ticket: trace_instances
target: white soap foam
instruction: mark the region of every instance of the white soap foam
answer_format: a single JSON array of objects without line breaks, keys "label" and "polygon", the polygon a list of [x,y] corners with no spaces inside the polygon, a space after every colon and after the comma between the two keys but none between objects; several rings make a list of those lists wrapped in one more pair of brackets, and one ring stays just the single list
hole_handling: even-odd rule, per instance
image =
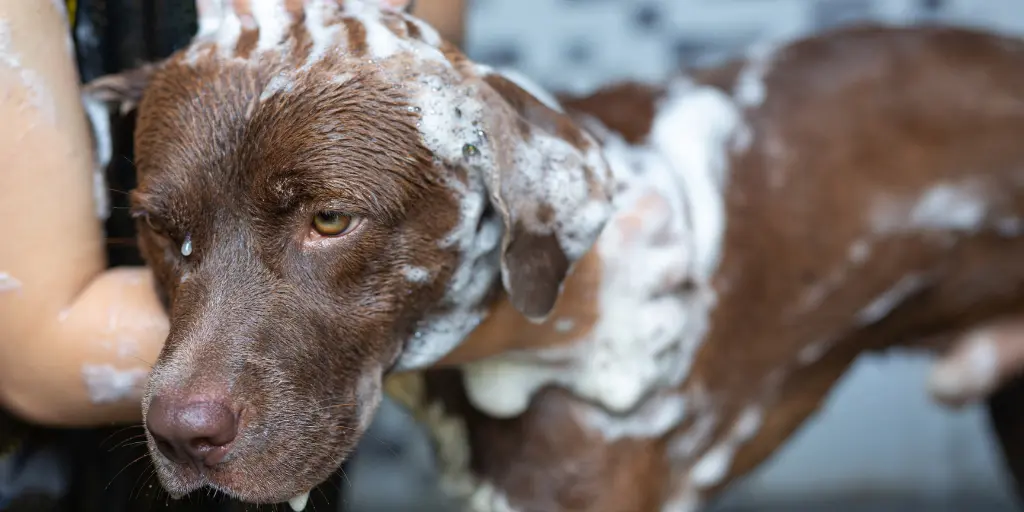
[{"label": "white soap foam", "polygon": [[741,414],[729,435],[721,442],[707,451],[693,467],[690,473],[690,480],[697,488],[705,488],[714,486],[722,482],[728,474],[736,453],[741,446],[756,435],[763,422],[763,414],[760,408],[754,407],[748,407]]},{"label": "white soap foam", "polygon": [[46,123],[56,123],[56,108],[50,88],[43,77],[35,70],[25,66],[22,62],[20,54],[14,46],[10,25],[6,20],[0,19],[0,67],[4,67],[16,74],[21,84],[28,93],[28,104],[24,106],[37,112]]},{"label": "white soap foam", "polygon": [[914,273],[903,277],[892,287],[877,297],[859,312],[856,319],[859,325],[867,325],[875,323],[881,320],[913,294],[918,292],[927,285],[928,281],[924,275]]},{"label": "white soap foam", "polygon": [[96,404],[101,404],[117,402],[123,400],[141,397],[142,387],[149,373],[148,369],[140,368],[119,369],[109,364],[84,364],[82,368],[82,376],[92,402]]},{"label": "white soap foam", "polygon": [[485,482],[478,486],[468,500],[465,508],[466,512],[519,512],[517,508],[513,507],[510,503],[506,494],[489,482]]},{"label": "white soap foam", "polygon": [[428,282],[430,278],[430,271],[424,267],[412,265],[406,265],[402,267],[402,273],[408,282],[416,284],[423,284]]},{"label": "white soap foam", "polygon": [[610,205],[591,197],[584,165],[602,176],[608,167],[596,149],[582,154],[566,141],[536,129],[530,141],[513,138],[515,114],[506,106],[487,104],[478,89],[486,86],[479,80],[460,77],[446,64],[431,66],[434,70],[420,75],[405,87],[414,99],[413,109],[421,115],[418,126],[425,144],[439,160],[455,167],[468,168],[467,181],[449,178],[449,186],[460,207],[460,221],[441,243],[442,247],[455,249],[460,253],[443,306],[421,323],[421,328],[399,360],[398,369],[421,368],[435,362],[460,343],[483,318],[484,311],[481,305],[499,272],[499,254],[504,228],[499,217],[480,220],[488,200],[498,200],[498,210],[507,207],[520,213],[518,220],[538,233],[552,232],[554,225],[543,226],[529,216],[535,213],[529,204],[538,199],[554,207],[558,241],[570,260],[577,260],[589,249],[611,211]]},{"label": "white soap foam", "polygon": [[823,341],[818,341],[805,346],[797,353],[797,361],[803,365],[810,365],[820,360],[828,351],[832,347],[834,342],[831,340],[827,340]]},{"label": "white soap foam", "polygon": [[686,398],[679,393],[662,393],[644,402],[638,409],[621,415],[611,413],[598,407],[587,404],[575,405],[575,411],[583,424],[601,433],[608,442],[613,442],[624,438],[645,439],[660,437],[679,425],[687,415]]},{"label": "white soap foam", "polygon": [[251,5],[252,15],[259,31],[255,52],[263,52],[279,48],[286,36],[293,19],[282,1],[270,1],[252,0]]},{"label": "white soap foam", "polygon": [[10,274],[6,272],[0,272],[0,293],[16,291],[22,289],[22,283]]},{"label": "white soap foam", "polygon": [[105,173],[112,158],[113,148],[111,137],[110,114],[106,105],[102,102],[88,95],[82,95],[82,101],[89,123],[93,137],[94,149],[93,184],[93,192],[95,212],[99,219],[106,220],[111,212],[109,193]]},{"label": "white soap foam", "polygon": [[315,1],[306,7],[306,17],[304,23],[312,44],[309,55],[301,70],[306,70],[322,60],[329,52],[331,48],[338,45],[341,28],[337,25],[326,23],[333,8],[322,1]]},{"label": "white soap foam", "polygon": [[554,327],[556,331],[560,333],[566,333],[571,331],[575,326],[575,321],[570,318],[561,318],[555,321]]},{"label": "white soap foam", "polygon": [[219,29],[223,20],[224,14],[223,9],[225,0],[196,0],[198,30],[197,31],[197,38],[207,39],[213,36]]},{"label": "white soap foam", "polygon": [[982,190],[967,183],[939,183],[929,188],[911,202],[891,197],[883,197],[875,208],[871,210],[869,219],[876,234],[891,234],[929,230],[971,233],[976,232],[984,226],[989,207],[988,199]]},{"label": "white soap foam", "polygon": [[[723,198],[728,148],[741,123],[737,108],[723,93],[686,82],[679,85],[661,107],[647,147],[630,147],[612,134],[606,134],[604,153],[617,179],[626,185],[616,194],[615,203],[619,215],[606,226],[596,246],[604,268],[599,296],[600,316],[587,338],[578,340],[570,364],[551,364],[551,355],[545,351],[503,355],[465,365],[464,378],[473,404],[486,413],[502,418],[521,414],[533,393],[545,385],[557,383],[611,411],[620,413],[634,409],[652,389],[676,387],[684,380],[707,329],[716,294],[710,286],[720,255],[725,220]],[[681,286],[687,279],[695,284],[690,292],[663,293]],[[629,219],[629,214],[642,206],[646,209],[637,219]]]},{"label": "white soap foam", "polygon": [[746,56],[747,62],[737,79],[734,91],[734,95],[739,105],[745,108],[755,108],[761,106],[767,97],[765,78],[770,69],[781,43],[773,40],[763,40],[754,44],[749,48]]}]

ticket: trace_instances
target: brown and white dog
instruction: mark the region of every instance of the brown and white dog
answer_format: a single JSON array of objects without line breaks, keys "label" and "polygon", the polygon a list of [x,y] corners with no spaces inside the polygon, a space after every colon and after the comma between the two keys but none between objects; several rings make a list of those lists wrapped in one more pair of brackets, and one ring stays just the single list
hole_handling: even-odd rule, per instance
[{"label": "brown and white dog", "polygon": [[[1019,311],[1024,291],[1024,42],[953,28],[855,28],[755,49],[745,58],[657,85],[625,84],[559,102],[529,85],[468,60],[430,27],[402,12],[404,1],[254,0],[226,6],[207,1],[193,43],[164,62],[92,83],[88,95],[137,112],[135,143],[139,185],[132,195],[143,254],[156,273],[171,316],[171,333],[149,381],[143,405],[150,448],[160,482],[175,497],[207,485],[246,502],[305,504],[306,492],[336,470],[371,421],[389,373],[399,374],[389,391],[415,410],[436,436],[446,488],[475,511],[689,511],[766,458],[809,416],[858,354],[899,344],[937,345],[977,324]],[[961,370],[939,387],[955,390],[976,375]],[[980,343],[977,370],[991,369],[993,355]]]}]

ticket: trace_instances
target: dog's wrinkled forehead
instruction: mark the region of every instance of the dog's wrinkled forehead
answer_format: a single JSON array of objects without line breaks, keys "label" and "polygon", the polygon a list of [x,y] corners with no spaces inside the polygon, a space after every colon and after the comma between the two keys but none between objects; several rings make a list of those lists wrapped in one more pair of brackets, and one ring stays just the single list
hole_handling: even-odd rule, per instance
[{"label": "dog's wrinkled forehead", "polygon": [[208,68],[251,66],[267,78],[257,101],[310,91],[300,85],[322,80],[359,86],[360,76],[373,75],[372,86],[390,89],[417,118],[416,127],[424,145],[432,154],[436,164],[451,170],[447,179],[456,195],[463,197],[463,221],[448,242],[466,250],[473,244],[483,194],[500,214],[504,227],[502,278],[518,308],[532,318],[542,317],[552,306],[559,284],[570,266],[589,249],[610,213],[611,175],[595,141],[575,125],[554,105],[537,99],[514,80],[465,58],[430,26],[403,11],[409,2],[398,0],[206,0],[200,3],[199,31],[189,47],[172,58],[169,64]]}]

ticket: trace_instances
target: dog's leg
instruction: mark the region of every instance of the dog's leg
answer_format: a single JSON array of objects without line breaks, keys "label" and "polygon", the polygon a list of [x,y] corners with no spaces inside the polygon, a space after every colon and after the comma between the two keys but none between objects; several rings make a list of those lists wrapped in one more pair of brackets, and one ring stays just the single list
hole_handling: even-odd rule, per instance
[{"label": "dog's leg", "polygon": [[601,433],[586,425],[577,413],[582,403],[565,391],[549,388],[538,393],[525,413],[514,419],[493,419],[475,410],[466,399],[461,378],[455,370],[437,370],[418,375],[393,377],[388,386],[388,395],[411,408],[415,417],[429,430],[434,441],[444,491],[464,504],[462,510],[477,512],[655,512],[662,510],[668,471],[665,461],[663,442],[657,439],[622,439],[609,443]]}]

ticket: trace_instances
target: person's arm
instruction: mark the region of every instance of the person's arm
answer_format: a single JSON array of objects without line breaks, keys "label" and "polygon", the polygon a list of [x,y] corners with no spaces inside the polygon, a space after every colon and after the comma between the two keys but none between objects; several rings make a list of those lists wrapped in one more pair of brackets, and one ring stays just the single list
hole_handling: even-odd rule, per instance
[{"label": "person's arm", "polygon": [[57,426],[87,426],[140,419],[139,388],[150,363],[156,358],[167,332],[167,322],[145,269],[129,268],[105,271],[104,239],[92,193],[93,154],[63,13],[49,0],[0,1],[0,124],[0,313],[0,405],[28,421]]}]

